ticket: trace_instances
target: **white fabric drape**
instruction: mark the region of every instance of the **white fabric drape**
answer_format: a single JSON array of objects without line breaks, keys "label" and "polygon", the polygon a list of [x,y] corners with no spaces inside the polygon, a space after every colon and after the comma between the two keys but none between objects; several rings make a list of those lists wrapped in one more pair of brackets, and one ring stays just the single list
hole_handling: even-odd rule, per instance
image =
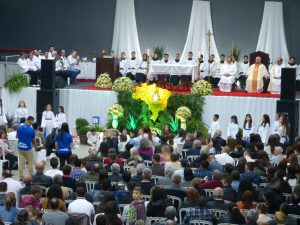
[{"label": "white fabric drape", "polygon": [[263,18],[256,50],[268,53],[270,56],[271,63],[275,63],[277,57],[282,57],[285,62],[287,62],[289,57],[285,35],[284,25],[283,12],[283,2],[265,2]]},{"label": "white fabric drape", "polygon": [[[204,59],[208,61],[208,38],[207,34],[209,30],[213,33],[211,14],[210,1],[204,1],[194,0],[193,2],[187,39],[185,45],[181,58],[183,60],[187,58],[187,53],[191,50],[194,54],[194,58],[197,58],[199,52],[204,55]],[[219,62],[219,56],[216,45],[215,41],[214,36],[211,36],[211,49],[210,53],[215,55],[215,60]]]},{"label": "white fabric drape", "polygon": [[115,19],[114,26],[114,30],[112,46],[112,50],[115,51],[116,55],[119,56],[121,52],[125,52],[129,58],[131,51],[135,51],[137,59],[141,60],[141,54],[139,41],[137,29],[135,13],[134,0],[117,0],[116,4]]}]

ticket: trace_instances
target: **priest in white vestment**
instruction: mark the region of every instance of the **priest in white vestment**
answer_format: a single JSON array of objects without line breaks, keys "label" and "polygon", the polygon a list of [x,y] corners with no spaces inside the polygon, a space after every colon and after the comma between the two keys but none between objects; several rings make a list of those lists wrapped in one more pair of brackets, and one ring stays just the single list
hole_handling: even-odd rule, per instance
[{"label": "priest in white vestment", "polygon": [[278,58],[276,64],[273,65],[270,72],[270,83],[268,89],[268,91],[272,93],[273,94],[280,94],[281,88],[281,70],[286,66],[283,64],[283,60],[282,58]]},{"label": "priest in white vestment", "polygon": [[237,68],[236,64],[232,62],[232,58],[233,57],[229,56],[227,58],[227,63],[222,66],[221,71],[221,79],[218,85],[220,87],[220,91],[225,92],[231,92],[232,86],[232,85],[235,81],[235,76],[237,72]]},{"label": "priest in white vestment", "polygon": [[246,83],[246,91],[249,93],[258,93],[263,92],[264,82],[264,78],[267,78],[269,75],[267,70],[264,64],[261,63],[261,57],[259,56],[258,55],[255,59],[255,64],[252,64],[248,69],[246,75],[247,78]]},{"label": "priest in white vestment", "polygon": [[216,65],[215,80],[216,83],[215,83],[217,86],[220,80],[222,75],[221,74],[221,70],[223,66],[224,64],[225,66],[225,54],[221,54],[220,56],[220,60]]}]

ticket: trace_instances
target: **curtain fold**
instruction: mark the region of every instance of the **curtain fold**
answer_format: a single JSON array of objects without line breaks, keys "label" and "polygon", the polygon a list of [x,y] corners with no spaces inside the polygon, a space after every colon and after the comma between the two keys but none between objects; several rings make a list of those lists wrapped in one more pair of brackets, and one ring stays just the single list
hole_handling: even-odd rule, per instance
[{"label": "curtain fold", "polygon": [[135,51],[137,59],[141,59],[141,54],[139,41],[137,29],[135,13],[134,0],[117,0],[116,5],[114,28],[112,46],[112,50],[115,51],[116,55],[119,56],[121,52],[125,52],[129,58],[131,51]]},{"label": "curtain fold", "polygon": [[289,55],[285,35],[284,25],[283,12],[283,2],[265,2],[263,17],[260,32],[256,50],[268,53],[270,56],[271,63],[275,63],[277,57],[282,57],[285,62],[288,62]]},{"label": "curtain fold", "polygon": [[[213,33],[211,14],[210,1],[204,1],[194,0],[193,2],[190,20],[189,28],[187,37],[183,52],[181,58],[183,60],[187,58],[187,53],[191,50],[194,54],[194,58],[198,57],[199,52],[204,55],[204,59],[207,60],[208,58],[208,38],[207,33],[209,30]],[[219,56],[215,41],[214,36],[211,36],[211,49],[210,53],[215,55],[215,60],[217,61],[219,60]]]}]

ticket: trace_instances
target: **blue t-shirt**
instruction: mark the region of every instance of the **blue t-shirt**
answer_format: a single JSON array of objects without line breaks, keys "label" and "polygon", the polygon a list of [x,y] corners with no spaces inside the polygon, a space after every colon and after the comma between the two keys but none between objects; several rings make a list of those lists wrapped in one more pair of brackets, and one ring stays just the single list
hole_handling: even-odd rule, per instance
[{"label": "blue t-shirt", "polygon": [[71,148],[70,144],[73,142],[72,135],[69,133],[64,133],[63,137],[61,140],[60,133],[59,131],[58,134],[57,134],[55,139],[57,143],[58,149],[58,154],[69,154],[71,152]]},{"label": "blue t-shirt", "polygon": [[32,149],[32,141],[35,137],[35,133],[34,129],[30,126],[26,124],[24,124],[19,127],[17,131],[18,139],[18,149],[20,150],[27,151]]},{"label": "blue t-shirt", "polygon": [[0,215],[3,222],[7,222],[12,223],[17,215],[19,211],[16,207],[13,207],[9,210],[11,211],[6,211],[5,206],[0,206]]}]

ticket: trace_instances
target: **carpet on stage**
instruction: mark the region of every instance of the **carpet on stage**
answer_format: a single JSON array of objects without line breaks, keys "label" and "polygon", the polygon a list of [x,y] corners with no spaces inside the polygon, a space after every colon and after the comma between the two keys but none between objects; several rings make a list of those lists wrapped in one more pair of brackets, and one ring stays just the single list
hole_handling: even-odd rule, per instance
[{"label": "carpet on stage", "polygon": [[[254,97],[273,98],[280,98],[280,95],[278,94],[264,93],[248,93],[244,91],[234,91],[226,93],[227,92],[221,92],[218,88],[214,88],[216,89],[213,89],[213,95],[216,96],[227,96],[246,97]],[[167,89],[178,94],[191,94],[191,92],[190,90],[182,89],[172,86],[167,86],[166,89]],[[90,86],[84,86],[83,89],[88,90],[113,90],[110,88],[97,88],[93,85],[88,85]]]}]

